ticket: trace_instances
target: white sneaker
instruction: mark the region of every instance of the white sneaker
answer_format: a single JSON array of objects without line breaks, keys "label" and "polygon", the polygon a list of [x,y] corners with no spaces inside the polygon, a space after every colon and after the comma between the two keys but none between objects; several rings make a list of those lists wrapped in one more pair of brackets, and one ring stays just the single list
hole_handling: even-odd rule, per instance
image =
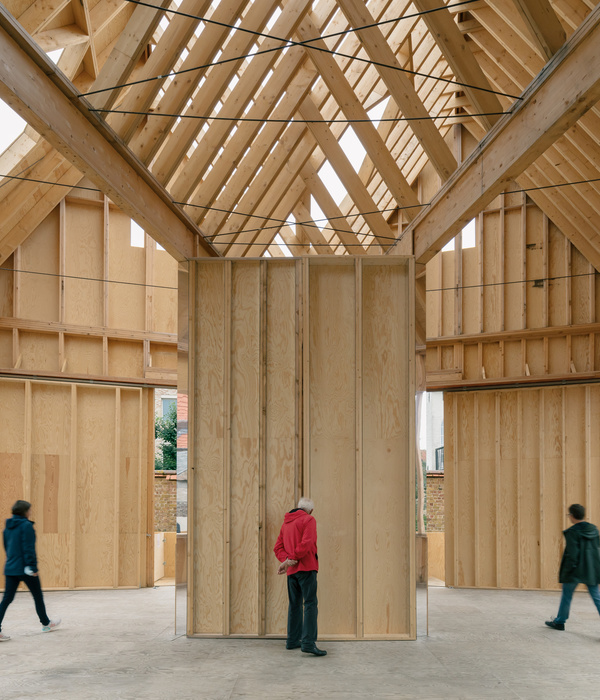
[{"label": "white sneaker", "polygon": [[56,619],[58,620],[51,620],[49,624],[47,626],[43,626],[42,629],[43,632],[49,632],[53,631],[60,625],[61,621],[61,619]]},{"label": "white sneaker", "polygon": [[0,633],[0,642],[7,641],[11,639],[10,636]]}]

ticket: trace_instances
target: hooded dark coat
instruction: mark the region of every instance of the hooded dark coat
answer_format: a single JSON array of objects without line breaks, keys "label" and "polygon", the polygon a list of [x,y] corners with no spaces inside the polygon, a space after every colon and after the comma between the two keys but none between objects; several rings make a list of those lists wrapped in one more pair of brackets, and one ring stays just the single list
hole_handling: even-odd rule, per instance
[{"label": "hooded dark coat", "polygon": [[589,522],[580,522],[563,531],[566,543],[559,571],[559,583],[581,583],[589,585],[600,585],[600,538],[598,528]]},{"label": "hooded dark coat", "polygon": [[4,574],[8,576],[23,576],[25,567],[30,567],[33,573],[38,573],[35,546],[36,537],[32,521],[20,515],[14,515],[6,521],[6,527],[3,534],[4,546],[6,553],[6,561]]}]

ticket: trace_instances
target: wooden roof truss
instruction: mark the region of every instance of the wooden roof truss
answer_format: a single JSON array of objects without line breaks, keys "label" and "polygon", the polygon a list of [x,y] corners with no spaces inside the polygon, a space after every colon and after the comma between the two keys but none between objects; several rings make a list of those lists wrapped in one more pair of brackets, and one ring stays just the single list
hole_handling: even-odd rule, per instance
[{"label": "wooden roof truss", "polygon": [[[201,255],[252,256],[292,254],[380,254],[390,251],[415,253],[424,263],[482,206],[512,180],[527,188],[597,178],[600,166],[600,113],[597,109],[600,62],[585,47],[600,44],[599,10],[591,0],[483,0],[441,10],[439,0],[287,0],[189,0],[140,3],[121,0],[7,0],[0,16],[0,48],[4,53],[11,40],[28,58],[17,76],[0,67],[0,93],[31,125],[0,158],[0,175],[26,176],[28,181],[2,179],[0,190],[0,260],[4,261],[64,196],[87,176],[180,259]],[[600,185],[591,181],[573,188],[531,191],[532,198],[596,266],[600,270]],[[524,146],[509,167],[495,146],[505,133],[517,140],[517,112],[524,113],[533,132],[544,122],[532,99],[528,111],[522,109],[528,97],[543,89],[561,91],[579,82],[586,87],[572,95],[545,134]],[[459,122],[480,142],[478,155],[495,172],[476,197],[460,189],[464,173],[473,163],[461,163],[450,136]],[[117,149],[121,164],[112,184],[104,165],[82,151],[94,141],[100,158]],[[66,113],[26,94],[26,84],[46,92],[58,84]],[[418,178],[427,165],[437,175],[439,191],[432,204],[423,197]],[[80,126],[66,147],[54,119],[77,111]],[[333,193],[328,169],[337,175],[345,194],[341,200]],[[42,52],[63,49],[58,65],[64,79]],[[146,189],[139,202],[130,193],[142,179]],[[450,203],[456,196],[466,204],[457,208]]]}]

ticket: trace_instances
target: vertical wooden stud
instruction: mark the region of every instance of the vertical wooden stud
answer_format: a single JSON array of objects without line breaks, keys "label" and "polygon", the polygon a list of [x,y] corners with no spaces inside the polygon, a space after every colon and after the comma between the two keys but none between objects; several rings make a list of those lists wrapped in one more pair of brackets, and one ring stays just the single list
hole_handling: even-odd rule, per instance
[{"label": "vertical wooden stud", "polygon": [[[481,535],[478,503],[479,487],[480,489],[479,469],[473,468],[473,490],[474,496],[472,500],[473,504],[474,520],[474,540],[473,538],[474,554],[473,560],[474,564],[474,581],[476,588],[481,585],[480,555],[481,549]],[[473,424],[475,429],[474,452],[473,460],[474,465],[478,465],[480,461],[479,450],[479,443],[476,436],[484,429],[480,424],[479,415],[479,394],[475,392],[474,399],[474,420]]]},{"label": "vertical wooden stud", "polygon": [[24,496],[25,500],[31,500],[32,474],[32,382],[28,380],[25,383],[25,400],[23,440],[23,474]]},{"label": "vertical wooden stud", "polygon": [[[59,319],[60,323],[65,323],[65,306],[66,302],[65,287],[66,261],[66,199],[62,198],[59,207],[59,295]],[[64,360],[64,357],[61,363],[61,368]]]},{"label": "vertical wooden stud", "polygon": [[110,277],[109,234],[109,218],[110,214],[108,197],[105,195],[103,198],[103,283],[103,324],[106,328],[110,325],[109,320],[109,281]]},{"label": "vertical wooden stud", "polygon": [[232,261],[226,261],[224,269],[224,341],[223,394],[225,438],[224,445],[223,486],[223,580],[223,635],[230,635],[230,572],[231,560],[230,541],[231,519],[230,499],[231,495],[231,351],[232,277]]},{"label": "vertical wooden stud", "polygon": [[357,551],[356,564],[357,568],[356,575],[357,634],[358,638],[364,638],[364,615],[363,536],[363,408],[362,364],[363,350],[362,344],[363,332],[362,274],[362,263],[361,259],[355,259],[355,293],[356,315],[355,350],[356,361],[355,368],[355,402],[356,408],[355,419],[356,425],[355,450],[356,492],[356,543]]},{"label": "vertical wooden stud", "polygon": [[76,567],[77,514],[77,433],[78,426],[77,415],[77,387],[74,383],[71,387],[71,444],[69,478],[69,523],[70,545],[69,549],[70,553],[69,558],[69,588],[75,588],[76,578],[75,573]]},{"label": "vertical wooden stud", "polygon": [[114,498],[113,548],[113,586],[118,589],[119,583],[119,543],[120,521],[120,473],[121,451],[121,389],[118,385],[115,389],[114,444],[113,480]]},{"label": "vertical wooden stud", "polygon": [[258,507],[258,524],[259,540],[258,555],[259,559],[258,622],[257,634],[261,636],[266,635],[266,610],[267,600],[266,593],[267,577],[266,570],[268,549],[266,539],[267,534],[266,519],[267,457],[266,453],[267,443],[267,426],[266,422],[267,402],[267,301],[268,267],[266,261],[262,261],[259,268],[260,278],[260,295],[259,310],[260,314],[259,369],[259,445],[258,486],[259,490]]}]

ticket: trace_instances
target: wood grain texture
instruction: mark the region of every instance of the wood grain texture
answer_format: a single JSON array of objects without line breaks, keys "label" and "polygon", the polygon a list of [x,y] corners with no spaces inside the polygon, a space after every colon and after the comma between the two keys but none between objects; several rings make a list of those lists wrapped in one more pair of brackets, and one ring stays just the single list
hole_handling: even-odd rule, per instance
[{"label": "wood grain texture", "polygon": [[[445,402],[446,524],[447,539],[446,580],[450,586],[553,590],[558,588],[557,573],[563,546],[562,530],[569,526],[565,513],[570,503],[583,503],[592,522],[600,510],[600,491],[594,467],[600,450],[595,428],[599,407],[599,388],[593,384],[562,387],[527,388],[490,392],[484,391],[447,394]],[[474,504],[476,518],[470,516]],[[453,571],[454,560],[459,568]]]},{"label": "wood grain texture", "polygon": [[413,273],[405,258],[366,263],[359,271],[352,257],[338,260],[208,261],[196,261],[192,322],[193,410],[189,412],[193,471],[191,548],[193,568],[190,594],[192,634],[259,636],[285,633],[287,599],[284,578],[277,576],[272,549],[285,513],[303,493],[314,499],[319,536],[319,627],[324,637],[393,639],[414,636],[414,481],[410,429],[414,429],[413,327],[409,291]]}]

